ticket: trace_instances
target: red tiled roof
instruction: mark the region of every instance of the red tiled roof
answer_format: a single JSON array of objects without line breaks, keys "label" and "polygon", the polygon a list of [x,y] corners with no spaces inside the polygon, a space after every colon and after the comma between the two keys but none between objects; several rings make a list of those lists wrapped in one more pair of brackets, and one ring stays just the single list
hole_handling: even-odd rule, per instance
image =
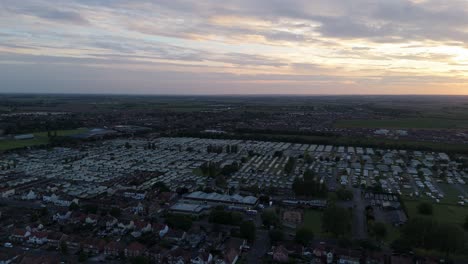
[{"label": "red tiled roof", "polygon": [[143,252],[146,248],[145,246],[138,242],[132,242],[132,243],[128,245],[126,249],[130,251],[138,251]]}]

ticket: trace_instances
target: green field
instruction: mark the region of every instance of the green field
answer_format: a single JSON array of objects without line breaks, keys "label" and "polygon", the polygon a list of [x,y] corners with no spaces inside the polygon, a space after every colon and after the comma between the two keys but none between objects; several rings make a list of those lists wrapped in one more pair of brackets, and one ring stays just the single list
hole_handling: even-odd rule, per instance
[{"label": "green field", "polygon": [[335,126],[341,128],[389,128],[402,129],[406,128],[409,129],[413,128],[424,129],[464,129],[468,128],[468,119],[457,119],[435,118],[401,118],[399,119],[373,120],[340,120],[335,123]]},{"label": "green field", "polygon": [[419,203],[423,201],[428,201],[423,199],[409,199],[405,198],[403,200],[410,218],[415,217],[424,217],[431,218],[440,222],[450,223],[457,224],[462,224],[468,215],[468,207],[456,205],[440,203],[433,203],[433,215],[429,216],[422,215],[418,213],[417,207]]},{"label": "green field", "polygon": [[322,218],[323,212],[315,210],[305,210],[304,215],[304,222],[303,227],[313,232],[315,236],[319,236],[322,232]]},{"label": "green field", "polygon": [[[2,151],[14,149],[31,146],[47,144],[49,143],[49,139],[47,136],[47,132],[36,132],[38,133],[33,133],[35,137],[34,139],[18,140],[10,139],[12,140],[1,140],[0,143],[0,151]],[[82,133],[83,133],[89,130],[88,129],[82,128],[78,129],[70,130],[61,130],[57,131],[57,136],[65,136]]]},{"label": "green field", "polygon": [[463,194],[460,191],[455,188],[450,184],[446,183],[438,183],[437,185],[441,188],[445,196],[442,200],[442,202],[447,203],[451,203],[456,204],[459,200],[458,196]]}]

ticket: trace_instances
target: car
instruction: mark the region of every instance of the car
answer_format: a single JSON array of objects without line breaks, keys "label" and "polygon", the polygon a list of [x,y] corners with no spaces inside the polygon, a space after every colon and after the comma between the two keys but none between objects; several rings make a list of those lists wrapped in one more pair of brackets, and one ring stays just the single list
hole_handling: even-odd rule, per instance
[{"label": "car", "polygon": [[9,242],[5,242],[7,243],[4,243],[4,247],[7,248],[12,248],[13,247],[12,243]]}]

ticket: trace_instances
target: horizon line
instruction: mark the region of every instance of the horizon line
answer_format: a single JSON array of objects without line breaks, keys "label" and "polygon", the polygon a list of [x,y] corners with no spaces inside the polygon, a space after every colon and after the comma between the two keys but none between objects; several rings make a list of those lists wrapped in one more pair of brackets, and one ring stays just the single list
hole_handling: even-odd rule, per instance
[{"label": "horizon line", "polygon": [[451,96],[455,97],[462,96],[460,97],[468,96],[468,94],[367,94],[363,93],[351,94],[344,93],[344,94],[295,94],[273,94],[275,93],[267,94],[268,93],[262,94],[263,93],[255,94],[239,94],[234,93],[232,94],[200,93],[175,94],[165,93],[87,93],[71,92],[73,93],[63,92],[59,93],[55,92],[0,92],[0,94],[5,95],[80,95],[109,96],[181,96],[179,97],[188,96],[214,96],[212,97],[221,96],[276,96],[292,96],[290,97],[299,96],[314,96],[318,97],[323,96]]}]

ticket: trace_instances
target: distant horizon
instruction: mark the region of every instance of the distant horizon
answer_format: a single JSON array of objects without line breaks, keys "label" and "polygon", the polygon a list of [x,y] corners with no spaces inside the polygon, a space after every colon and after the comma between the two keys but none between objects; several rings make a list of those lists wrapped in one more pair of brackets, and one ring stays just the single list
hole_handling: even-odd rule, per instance
[{"label": "distant horizon", "polygon": [[91,0],[3,0],[0,10],[0,92],[42,93],[169,94],[229,95],[233,94],[274,95],[354,95],[395,94],[468,95],[468,1],[406,0],[380,1],[357,0],[351,1],[334,0],[320,1],[296,0],[287,1],[271,0],[246,1],[242,0],[221,1],[209,0],[117,0],[113,1]]},{"label": "distant horizon", "polygon": [[131,93],[73,93],[59,93],[37,92],[0,92],[0,95],[50,95],[65,96],[69,95],[84,96],[147,96],[172,96],[176,97],[193,96],[202,96],[223,97],[221,96],[232,97],[240,96],[249,97],[247,96],[259,97],[263,96],[268,97],[278,97],[282,96],[289,97],[315,97],[344,96],[342,97],[354,96],[358,97],[365,96],[400,97],[402,96],[419,97],[468,97],[468,94],[163,94],[151,93],[153,94],[135,93],[131,94]]}]

